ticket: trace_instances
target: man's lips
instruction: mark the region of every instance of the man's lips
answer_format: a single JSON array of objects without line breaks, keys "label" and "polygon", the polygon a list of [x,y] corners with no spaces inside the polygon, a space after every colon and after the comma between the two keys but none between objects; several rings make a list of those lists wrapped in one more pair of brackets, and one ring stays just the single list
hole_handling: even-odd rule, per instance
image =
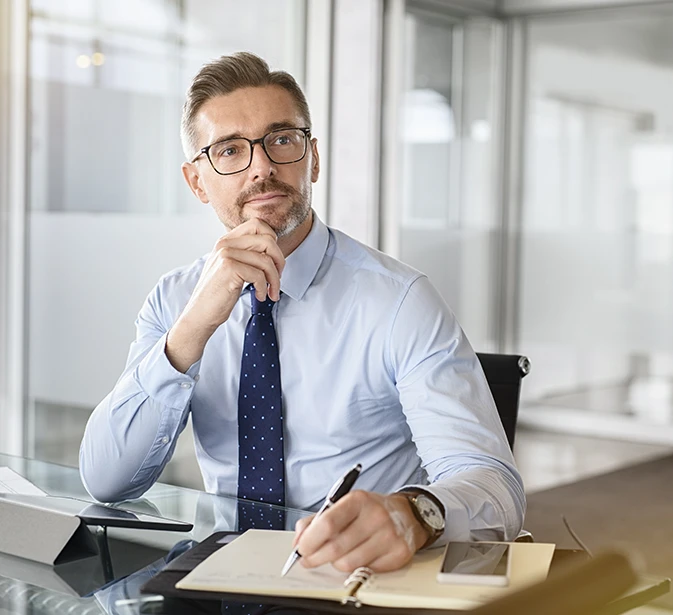
[{"label": "man's lips", "polygon": [[272,192],[256,195],[252,198],[246,201],[246,203],[253,203],[258,202],[262,203],[273,199],[282,197],[287,196],[283,193],[277,192]]}]

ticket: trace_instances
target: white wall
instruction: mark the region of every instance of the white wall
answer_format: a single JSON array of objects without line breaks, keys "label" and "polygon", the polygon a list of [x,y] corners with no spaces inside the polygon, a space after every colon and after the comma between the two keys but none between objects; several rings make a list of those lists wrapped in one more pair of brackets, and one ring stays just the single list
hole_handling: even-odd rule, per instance
[{"label": "white wall", "polygon": [[135,336],[134,321],[143,301],[161,275],[176,267],[189,264],[208,251],[224,230],[214,215],[170,216],[34,212],[30,218],[30,254],[32,275],[29,288],[30,364],[30,390],[33,398],[59,404],[93,407],[111,390],[124,365],[129,345]]}]

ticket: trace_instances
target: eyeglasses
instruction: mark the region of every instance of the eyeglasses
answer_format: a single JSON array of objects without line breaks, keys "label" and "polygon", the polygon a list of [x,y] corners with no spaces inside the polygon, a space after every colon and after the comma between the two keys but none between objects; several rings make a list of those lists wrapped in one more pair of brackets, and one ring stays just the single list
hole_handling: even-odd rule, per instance
[{"label": "eyeglasses", "polygon": [[304,127],[302,128],[288,128],[275,130],[258,139],[252,140],[243,137],[225,140],[214,143],[202,148],[199,152],[190,162],[195,162],[201,155],[205,154],[214,170],[221,175],[229,175],[239,173],[249,168],[252,162],[254,144],[260,144],[269,159],[276,164],[290,164],[301,161],[305,156],[307,151],[307,144],[310,137],[310,128]]}]

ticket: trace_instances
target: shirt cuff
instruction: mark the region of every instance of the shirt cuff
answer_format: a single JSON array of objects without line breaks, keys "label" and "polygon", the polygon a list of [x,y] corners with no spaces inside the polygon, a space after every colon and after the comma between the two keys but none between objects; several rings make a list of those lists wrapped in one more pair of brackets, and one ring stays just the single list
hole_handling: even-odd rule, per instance
[{"label": "shirt cuff", "polygon": [[138,383],[148,396],[164,406],[182,411],[186,408],[190,401],[199,378],[200,360],[191,365],[185,374],[175,369],[168,359],[165,352],[166,341],[168,333],[165,333],[139,364],[134,373],[134,377]]}]

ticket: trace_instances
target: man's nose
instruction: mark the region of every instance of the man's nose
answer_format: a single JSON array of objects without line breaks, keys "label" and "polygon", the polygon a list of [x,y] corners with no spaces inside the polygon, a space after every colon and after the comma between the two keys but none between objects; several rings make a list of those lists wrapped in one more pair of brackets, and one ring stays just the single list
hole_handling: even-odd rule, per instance
[{"label": "man's nose", "polygon": [[251,164],[248,170],[253,180],[263,180],[275,174],[276,170],[275,164],[273,163],[260,143],[255,143],[252,147],[252,159]]}]

